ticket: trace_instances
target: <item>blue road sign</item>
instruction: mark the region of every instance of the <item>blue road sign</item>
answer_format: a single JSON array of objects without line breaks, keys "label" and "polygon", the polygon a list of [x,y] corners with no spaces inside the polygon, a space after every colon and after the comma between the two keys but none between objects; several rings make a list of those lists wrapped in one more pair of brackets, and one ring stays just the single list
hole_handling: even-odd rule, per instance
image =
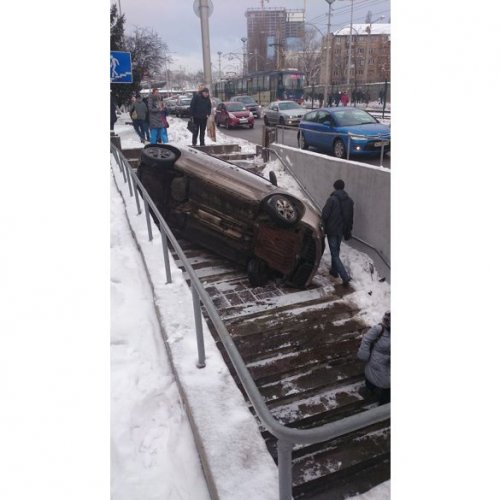
[{"label": "blue road sign", "polygon": [[110,51],[110,73],[111,83],[132,83],[132,71],[131,56],[130,52],[114,51]]}]

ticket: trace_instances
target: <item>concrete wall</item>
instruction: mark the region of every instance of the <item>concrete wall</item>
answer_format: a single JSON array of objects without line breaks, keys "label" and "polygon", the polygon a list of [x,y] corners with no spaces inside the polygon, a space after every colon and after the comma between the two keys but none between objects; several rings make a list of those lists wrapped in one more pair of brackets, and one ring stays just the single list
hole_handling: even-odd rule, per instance
[{"label": "concrete wall", "polygon": [[317,205],[322,208],[333,189],[334,180],[341,179],[345,181],[345,190],[354,201],[354,214],[353,235],[373,246],[390,262],[390,170],[382,167],[376,167],[353,161],[341,160],[316,153],[297,149],[282,145],[272,144],[271,148],[278,153]]}]

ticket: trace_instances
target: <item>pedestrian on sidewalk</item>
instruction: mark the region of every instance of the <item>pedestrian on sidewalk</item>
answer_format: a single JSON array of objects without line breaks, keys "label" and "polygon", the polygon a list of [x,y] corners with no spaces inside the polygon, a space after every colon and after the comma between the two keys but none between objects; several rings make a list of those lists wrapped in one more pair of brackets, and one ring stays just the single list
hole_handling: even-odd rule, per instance
[{"label": "pedestrian on sidewalk", "polygon": [[340,100],[342,104],[342,106],[347,106],[347,105],[349,102],[349,97],[347,91],[343,91],[341,94]]},{"label": "pedestrian on sidewalk", "polygon": [[146,140],[146,134],[145,130],[146,124],[147,108],[145,103],[143,102],[142,98],[139,93],[132,101],[130,108],[130,115],[133,121],[133,125],[135,130],[143,144]]},{"label": "pedestrian on sidewalk", "polygon": [[372,394],[376,394],[380,405],[382,405],[390,402],[390,371],[391,355],[390,342],[391,314],[388,310],[384,315],[381,323],[373,326],[370,329],[363,337],[357,355],[359,359],[366,362],[364,373],[365,373],[365,382],[367,390]]},{"label": "pedestrian on sidewalk", "polygon": [[341,277],[344,286],[348,286],[349,281],[352,279],[347,272],[340,258],[340,247],[342,239],[346,240],[350,240],[353,224],[353,212],[354,202],[344,190],[345,184],[343,180],[339,179],[333,183],[334,190],[329,197],[322,211],[321,217],[325,230],[331,254],[331,266],[330,273],[334,278]]},{"label": "pedestrian on sidewalk", "polygon": [[158,138],[161,138],[162,143],[165,144],[168,142],[167,133],[162,118],[163,108],[163,104],[157,88],[154,88],[148,99],[149,119],[149,123],[151,143],[155,145],[158,141]]},{"label": "pedestrian on sidewalk", "polygon": [[190,105],[190,110],[194,125],[194,129],[192,133],[192,145],[196,146],[199,133],[200,144],[201,146],[205,146],[205,132],[208,118],[212,110],[211,101],[209,95],[209,91],[207,87],[201,87],[199,91],[193,95]]}]

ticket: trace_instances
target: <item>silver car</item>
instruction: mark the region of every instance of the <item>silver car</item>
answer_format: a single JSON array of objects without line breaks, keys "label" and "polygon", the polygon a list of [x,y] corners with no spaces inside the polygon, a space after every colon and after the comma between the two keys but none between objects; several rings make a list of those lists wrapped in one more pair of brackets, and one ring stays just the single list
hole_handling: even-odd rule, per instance
[{"label": "silver car", "polygon": [[299,106],[295,101],[276,101],[270,103],[268,107],[264,112],[264,121],[265,125],[275,125],[275,124],[291,126],[298,126],[299,123],[306,111],[303,107]]}]

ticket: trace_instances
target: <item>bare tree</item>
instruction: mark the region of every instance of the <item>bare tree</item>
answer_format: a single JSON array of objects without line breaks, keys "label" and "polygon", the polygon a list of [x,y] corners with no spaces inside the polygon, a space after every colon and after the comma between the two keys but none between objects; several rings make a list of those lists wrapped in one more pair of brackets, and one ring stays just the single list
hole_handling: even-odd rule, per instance
[{"label": "bare tree", "polygon": [[298,70],[304,72],[305,78],[305,85],[308,86],[312,84],[318,83],[319,76],[321,65],[321,49],[319,40],[317,39],[315,30],[311,28],[306,28],[303,39],[299,52],[288,53],[287,58],[288,65],[292,67],[297,67]]},{"label": "bare tree", "polygon": [[159,74],[164,76],[164,70],[166,62],[171,62],[170,56],[167,56],[168,46],[155,31],[149,28],[135,27],[133,35],[126,38],[126,42],[127,50],[130,51],[133,63],[133,69],[134,81],[141,81],[147,76],[150,78],[157,78]]}]

